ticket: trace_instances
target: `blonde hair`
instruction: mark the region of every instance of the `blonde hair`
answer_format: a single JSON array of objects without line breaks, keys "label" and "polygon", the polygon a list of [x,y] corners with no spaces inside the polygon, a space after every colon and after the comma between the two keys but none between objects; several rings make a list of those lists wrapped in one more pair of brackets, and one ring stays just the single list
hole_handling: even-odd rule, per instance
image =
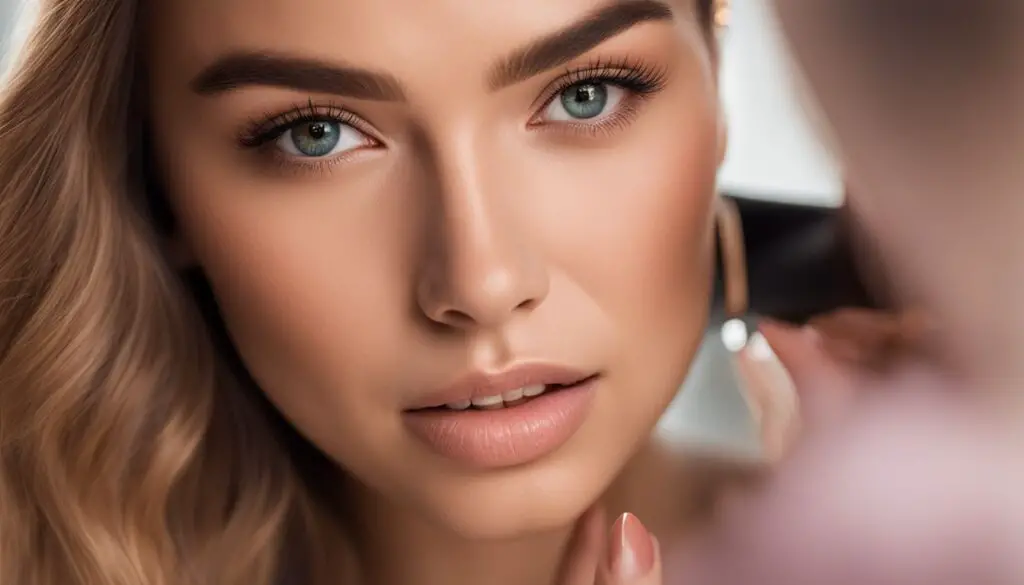
[{"label": "blonde hair", "polygon": [[0,583],[7,585],[270,585],[280,576],[284,543],[310,522],[305,490],[273,420],[226,363],[180,276],[170,270],[161,252],[142,174],[141,116],[134,98],[137,0],[41,0],[32,29],[0,95]]}]

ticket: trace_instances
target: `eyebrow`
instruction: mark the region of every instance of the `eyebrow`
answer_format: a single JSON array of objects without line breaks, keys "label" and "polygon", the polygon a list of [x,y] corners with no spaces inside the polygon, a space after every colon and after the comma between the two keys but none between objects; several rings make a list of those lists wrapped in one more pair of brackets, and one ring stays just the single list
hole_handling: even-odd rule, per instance
[{"label": "eyebrow", "polygon": [[341,66],[317,60],[269,53],[240,52],[229,55],[218,60],[203,70],[190,84],[194,92],[203,95],[215,95],[248,86],[280,87],[308,92],[350,96],[354,98],[379,101],[398,101],[404,99],[404,93],[399,82],[388,74],[357,68]]},{"label": "eyebrow", "polygon": [[673,16],[672,9],[664,2],[657,0],[620,0],[596,10],[579,21],[529,44],[515,52],[496,66],[489,76],[489,87],[494,91],[525,80],[579,57],[609,39],[644,22],[671,20]]},{"label": "eyebrow", "polygon": [[[265,86],[336,95],[375,101],[403,101],[405,93],[400,82],[389,74],[307,58],[264,52],[236,52],[224,56],[202,70],[189,85],[195,93],[205,96],[217,95],[248,86]],[[495,91],[522,81],[576,58],[611,38],[641,23],[672,19],[672,9],[661,0],[618,0],[596,10],[579,21],[529,44],[497,63],[488,76],[488,87]]]}]

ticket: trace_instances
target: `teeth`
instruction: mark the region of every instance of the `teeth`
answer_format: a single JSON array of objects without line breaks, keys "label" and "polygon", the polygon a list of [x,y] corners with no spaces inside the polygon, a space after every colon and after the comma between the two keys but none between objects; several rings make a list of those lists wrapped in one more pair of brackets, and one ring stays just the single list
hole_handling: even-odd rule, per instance
[{"label": "teeth", "polygon": [[473,406],[484,408],[498,406],[502,404],[503,402],[502,396],[498,395],[496,396],[488,396],[475,398],[471,401]]},{"label": "teeth", "polygon": [[546,389],[546,385],[532,385],[506,392],[500,395],[478,397],[471,400],[465,400],[449,403],[445,406],[450,409],[459,411],[466,410],[472,407],[488,410],[499,409],[510,403],[518,402],[526,398],[531,398],[536,397],[544,393]]},{"label": "teeth", "polygon": [[502,400],[506,403],[511,402],[522,399],[524,395],[524,388],[520,388],[515,390],[503,393],[502,396]]},{"label": "teeth", "polygon": [[534,385],[523,388],[523,395],[527,397],[533,397],[538,396],[544,392],[546,388],[545,385]]}]

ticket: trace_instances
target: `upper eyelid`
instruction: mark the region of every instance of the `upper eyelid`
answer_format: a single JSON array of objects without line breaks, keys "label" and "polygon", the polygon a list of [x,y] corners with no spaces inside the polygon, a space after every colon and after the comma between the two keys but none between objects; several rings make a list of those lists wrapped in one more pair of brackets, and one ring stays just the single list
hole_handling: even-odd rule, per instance
[{"label": "upper eyelid", "polygon": [[617,81],[626,82],[630,76],[649,77],[658,85],[663,84],[666,71],[660,68],[647,65],[642,61],[634,61],[630,59],[619,61],[606,61],[598,59],[586,65],[568,68],[547,84],[531,105],[535,109],[547,104],[558,93],[575,84],[590,80],[600,80],[614,85]]},{"label": "upper eyelid", "polygon": [[[535,110],[545,106],[560,92],[574,84],[589,80],[600,80],[614,85],[618,80],[625,82],[632,76],[649,77],[656,83],[662,83],[665,72],[656,67],[652,67],[639,60],[628,59],[610,60],[595,59],[585,65],[567,67],[556,77],[550,81],[531,104],[530,108]],[[240,140],[242,144],[262,142],[264,138],[274,134],[280,134],[306,121],[313,119],[325,119],[348,125],[376,141],[384,141],[372,130],[373,126],[357,113],[335,104],[314,104],[311,99],[308,105],[298,106],[274,115],[265,116],[261,122],[252,124],[244,131]]]},{"label": "upper eyelid", "polygon": [[[349,126],[366,135],[372,140],[379,141],[379,137],[371,130],[372,126],[359,115],[345,108],[333,104],[329,105],[320,105],[312,104],[308,106],[296,107],[278,114],[265,116],[261,121],[252,123],[244,129],[240,136],[239,142],[244,145],[252,145],[263,142],[273,135],[279,135],[301,124],[316,120],[328,120]],[[287,118],[294,115],[292,119]]]}]

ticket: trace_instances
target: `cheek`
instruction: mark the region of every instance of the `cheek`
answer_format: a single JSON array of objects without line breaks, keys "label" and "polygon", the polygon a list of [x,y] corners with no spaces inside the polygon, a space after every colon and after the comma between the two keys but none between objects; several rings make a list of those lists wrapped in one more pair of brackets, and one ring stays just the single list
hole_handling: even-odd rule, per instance
[{"label": "cheek", "polygon": [[[627,142],[606,153],[576,162],[564,160],[548,180],[563,182],[560,200],[575,201],[557,213],[565,225],[561,233],[548,229],[549,238],[562,238],[559,245],[548,245],[560,255],[556,260],[611,326],[610,346],[614,361],[609,370],[610,393],[605,394],[590,437],[604,454],[625,454],[650,431],[682,383],[704,334],[709,307],[713,264],[713,199],[716,188],[718,125],[713,115],[698,115],[673,105],[652,119],[680,130],[666,133],[665,127],[642,128]],[[608,433],[612,419],[617,432]],[[573,313],[571,304],[563,312]]]},{"label": "cheek", "polygon": [[[628,145],[603,155],[603,160],[583,162],[574,175],[577,186],[586,185],[590,200],[562,213],[586,235],[574,234],[575,245],[564,247],[573,251],[561,259],[593,300],[616,322],[623,339],[632,344],[652,339],[659,344],[673,338],[676,348],[681,340],[700,337],[708,304],[712,250],[712,199],[715,192],[717,127],[712,119],[674,114],[680,131],[668,134],[663,127],[637,133]],[[659,118],[662,122],[674,119],[668,114]]]},{"label": "cheek", "polygon": [[364,205],[372,191],[352,182],[343,188],[328,184],[283,186],[279,182],[232,171],[230,165],[206,165],[198,161],[189,166],[195,187],[175,190],[186,194],[176,202],[184,233],[215,293],[226,326],[251,375],[274,403],[316,444],[332,444],[384,428],[390,422],[373,418],[395,399],[394,356],[406,352],[402,344],[411,314],[405,235],[414,218],[399,196],[388,206]]}]

